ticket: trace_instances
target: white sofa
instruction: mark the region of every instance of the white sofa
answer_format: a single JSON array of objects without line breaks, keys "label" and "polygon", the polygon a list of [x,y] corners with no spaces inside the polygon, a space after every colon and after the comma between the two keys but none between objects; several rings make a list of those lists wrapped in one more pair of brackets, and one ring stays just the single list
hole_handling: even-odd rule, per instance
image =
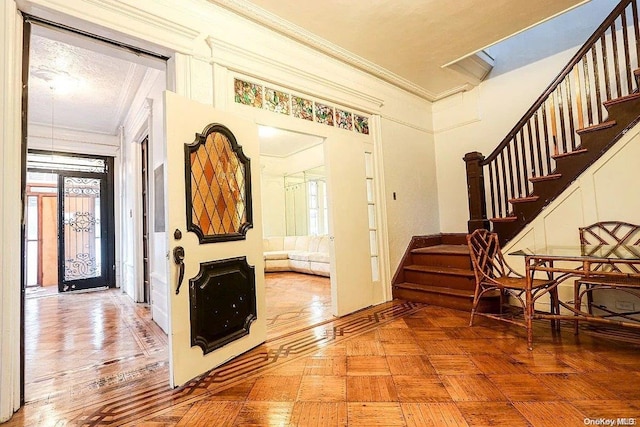
[{"label": "white sofa", "polygon": [[302,236],[268,237],[263,239],[265,267],[265,272],[292,271],[329,277],[330,273],[329,248],[329,237],[325,235],[323,236]]}]

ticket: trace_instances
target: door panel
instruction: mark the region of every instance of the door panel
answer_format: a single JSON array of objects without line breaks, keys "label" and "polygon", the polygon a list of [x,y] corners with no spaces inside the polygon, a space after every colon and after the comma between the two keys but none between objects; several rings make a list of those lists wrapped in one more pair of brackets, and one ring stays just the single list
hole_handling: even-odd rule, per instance
[{"label": "door panel", "polygon": [[58,196],[59,210],[59,280],[58,284],[60,292],[74,291],[98,287],[108,286],[107,264],[103,256],[107,251],[107,229],[108,221],[105,220],[107,211],[105,200],[107,182],[104,174],[72,172],[59,174]]},{"label": "door panel", "polygon": [[[258,130],[254,123],[179,96],[171,92],[165,92],[166,170],[166,185],[168,246],[172,254],[169,264],[170,292],[170,366],[172,386],[179,386],[193,378],[266,341],[266,331],[260,197],[260,182]],[[221,124],[231,132],[246,157],[250,159],[251,202],[253,228],[247,228],[245,236],[226,240],[202,238],[214,228],[212,218],[220,218],[225,230],[232,221],[226,207],[239,187],[231,182],[219,180],[222,168],[230,162],[208,162],[203,156],[214,148],[185,155],[185,145],[193,145],[196,133],[203,133],[210,124]],[[195,178],[187,174],[187,160],[192,168],[200,168],[201,178]],[[195,198],[187,219],[186,196]],[[210,197],[217,197],[219,187],[228,191],[211,204]],[[226,305],[217,309],[214,303],[218,299],[226,301]],[[254,300],[255,315],[245,315],[244,311],[250,312]],[[176,291],[181,275],[183,282],[178,293]],[[207,308],[196,313],[194,307]],[[220,150],[226,157],[229,150]],[[235,163],[234,172],[240,170]]]},{"label": "door panel", "polygon": [[373,286],[371,270],[367,192],[363,143],[352,139],[344,140],[333,137],[326,139],[324,144],[328,191],[329,231],[331,246],[331,280],[336,283],[332,288],[332,298],[334,315],[341,316],[371,305],[373,301]]}]

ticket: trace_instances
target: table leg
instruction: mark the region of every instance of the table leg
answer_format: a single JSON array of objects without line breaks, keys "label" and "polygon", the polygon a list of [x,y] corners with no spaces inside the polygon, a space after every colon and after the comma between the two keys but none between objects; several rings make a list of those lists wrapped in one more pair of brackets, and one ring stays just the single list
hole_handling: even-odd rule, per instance
[{"label": "table leg", "polygon": [[533,350],[533,333],[532,329],[533,325],[533,314],[532,289],[532,280],[533,272],[530,266],[531,259],[525,259],[525,275],[526,279],[525,300],[525,318],[527,334],[527,346],[529,350]]},{"label": "table leg", "polygon": [[[574,309],[577,311],[581,310],[581,301],[580,292],[581,284],[579,280],[575,280],[574,283]],[[576,320],[574,320],[574,335],[578,335],[579,333],[579,322],[577,319],[578,314],[574,312],[574,316],[576,316]]]}]

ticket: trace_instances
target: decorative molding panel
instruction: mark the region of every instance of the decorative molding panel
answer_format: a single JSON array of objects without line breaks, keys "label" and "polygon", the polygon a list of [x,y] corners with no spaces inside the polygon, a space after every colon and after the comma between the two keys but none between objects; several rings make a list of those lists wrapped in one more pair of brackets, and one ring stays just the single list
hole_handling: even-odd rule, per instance
[{"label": "decorative molding panel", "polygon": [[191,345],[201,347],[205,355],[248,334],[251,323],[257,318],[255,277],[255,268],[247,263],[246,256],[206,262],[200,264],[200,270],[197,276],[189,281],[191,332]]}]

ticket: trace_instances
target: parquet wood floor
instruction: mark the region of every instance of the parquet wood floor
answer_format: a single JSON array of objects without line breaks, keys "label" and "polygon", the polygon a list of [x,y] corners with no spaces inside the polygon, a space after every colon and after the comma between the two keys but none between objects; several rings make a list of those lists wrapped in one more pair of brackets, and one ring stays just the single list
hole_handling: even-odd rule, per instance
[{"label": "parquet wood floor", "polygon": [[[38,361],[44,365],[34,377],[52,381],[48,396],[37,396],[14,416],[7,426],[123,425],[128,426],[389,426],[585,426],[585,419],[631,418],[640,423],[640,343],[622,342],[584,331],[574,337],[571,324],[563,325],[561,333],[553,333],[546,322],[537,323],[534,351],[527,351],[524,329],[482,318],[473,328],[467,327],[468,313],[398,300],[269,339],[266,343],[178,389],[168,390],[165,372],[158,341],[150,322],[145,323],[145,311],[113,293],[108,302],[103,302],[102,333],[98,333],[93,318],[100,310],[87,300],[78,328],[84,332],[80,349],[87,376],[75,383],[65,382],[65,375],[51,371],[45,366],[61,367],[58,372],[69,372],[77,368],[71,355],[43,352]],[[150,363],[138,365],[141,376],[123,367],[110,371],[108,366],[94,366],[91,362],[99,343],[130,349],[123,357],[132,360],[148,359]],[[147,339],[132,338],[115,345],[112,335],[127,330]],[[143,333],[134,320],[151,328]],[[68,338],[58,331],[55,340]],[[61,310],[73,310],[59,301]],[[121,325],[120,332],[107,325]],[[144,371],[155,362],[156,370]]]}]

